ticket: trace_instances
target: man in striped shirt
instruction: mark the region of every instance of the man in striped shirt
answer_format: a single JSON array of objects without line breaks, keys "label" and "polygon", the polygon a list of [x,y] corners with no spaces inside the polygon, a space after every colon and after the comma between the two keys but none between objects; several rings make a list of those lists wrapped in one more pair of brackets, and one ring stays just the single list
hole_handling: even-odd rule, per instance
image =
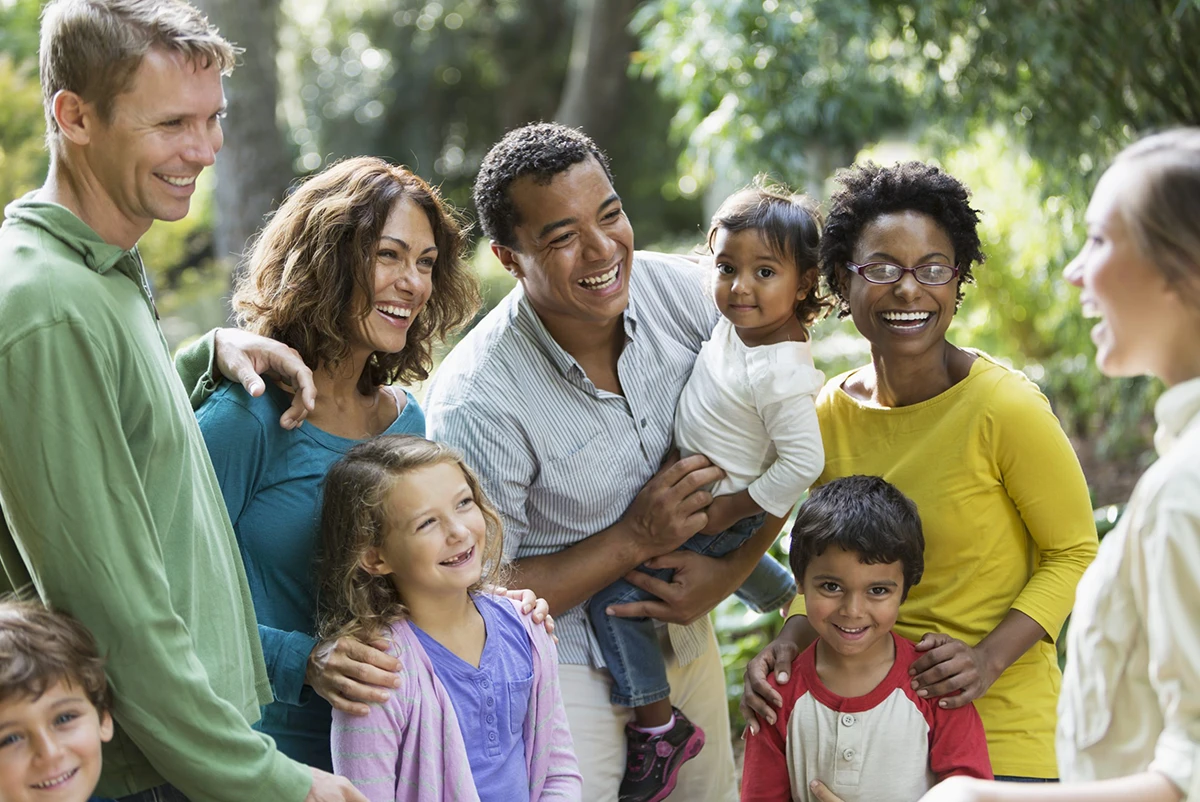
[{"label": "man in striped shirt", "polygon": [[[428,436],[459,448],[484,480],[487,492],[504,517],[506,556],[515,566],[514,582],[547,599],[558,620],[560,676],[587,800],[615,800],[625,767],[627,709],[609,704],[610,681],[583,603],[593,594],[623,576],[663,600],[622,605],[616,613],[668,622],[663,638],[673,703],[710,735],[709,745],[680,772],[675,799],[728,800],[736,797],[721,663],[707,613],[745,580],[771,542],[771,526],[726,558],[714,558],[675,549],[705,526],[710,495],[702,489],[723,475],[701,455],[673,462],[669,457],[675,406],[702,343],[708,338],[718,313],[701,284],[701,271],[685,260],[633,251],[633,232],[612,184],[606,158],[584,134],[559,125],[537,124],[510,132],[486,157],[474,187],[480,222],[499,260],[520,284],[446,357],[427,394]],[[643,563],[676,571],[670,583],[634,570]]]}]

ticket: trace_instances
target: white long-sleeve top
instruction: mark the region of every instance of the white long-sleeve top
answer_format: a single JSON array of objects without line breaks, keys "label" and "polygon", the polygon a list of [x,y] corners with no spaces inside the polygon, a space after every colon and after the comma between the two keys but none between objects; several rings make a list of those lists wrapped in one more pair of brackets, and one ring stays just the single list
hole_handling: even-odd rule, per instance
[{"label": "white long-sleeve top", "polygon": [[1097,557],[1080,582],[1068,635],[1068,655],[1059,703],[1057,748],[1061,779],[1071,782],[1125,776],[1149,770],[1165,774],[1189,802],[1200,799],[1200,379],[1193,379],[1166,390],[1155,405],[1159,427],[1154,439],[1160,458],[1139,481],[1117,527],[1101,543]]},{"label": "white long-sleeve top", "polygon": [[824,382],[824,375],[814,367],[809,342],[786,342],[749,348],[742,342],[732,324],[722,317],[701,349],[691,375],[679,399],[674,424],[675,441],[683,455],[703,454],[727,473],[712,491],[714,496],[733,494],[747,489],[756,503],[769,513],[783,518],[824,467],[824,455],[814,401]]}]

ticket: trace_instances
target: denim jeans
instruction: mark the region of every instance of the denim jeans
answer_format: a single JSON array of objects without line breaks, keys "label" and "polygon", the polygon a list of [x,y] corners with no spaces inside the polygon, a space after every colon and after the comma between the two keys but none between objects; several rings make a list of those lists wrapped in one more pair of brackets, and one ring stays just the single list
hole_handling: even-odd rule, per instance
[{"label": "denim jeans", "polygon": [[[653,620],[648,618],[621,618],[607,615],[604,610],[611,605],[653,599],[653,595],[624,580],[619,580],[594,595],[588,603],[588,612],[607,666],[613,678],[612,704],[624,707],[637,707],[669,697],[670,690]],[[779,608],[795,594],[796,586],[788,570],[768,555],[764,557],[736,593],[739,597],[758,612],[765,612]],[[695,535],[682,545],[683,549],[714,557],[724,556],[745,543],[763,523],[766,515],[761,513],[739,521],[719,535]],[[638,570],[669,581],[674,572],[670,569],[648,569],[643,567]]]},{"label": "denim jeans", "polygon": [[96,797],[92,797],[88,802],[189,802],[188,798],[177,789],[169,785],[162,785],[113,800]]}]

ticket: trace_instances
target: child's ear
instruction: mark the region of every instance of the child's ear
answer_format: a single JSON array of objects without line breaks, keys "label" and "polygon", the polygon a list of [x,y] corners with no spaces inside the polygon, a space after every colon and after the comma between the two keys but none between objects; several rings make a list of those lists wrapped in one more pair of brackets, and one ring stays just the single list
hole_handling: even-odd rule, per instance
[{"label": "child's ear", "polygon": [[100,712],[100,724],[99,731],[101,743],[107,743],[112,740],[114,733],[114,726],[112,717],[109,711]]},{"label": "child's ear", "polygon": [[367,548],[360,558],[359,563],[360,567],[369,574],[373,576],[384,576],[393,573],[393,570],[384,557],[378,547],[371,546]]},{"label": "child's ear", "polygon": [[797,301],[804,300],[817,284],[819,280],[819,271],[814,268],[802,273],[798,284],[797,295]]}]

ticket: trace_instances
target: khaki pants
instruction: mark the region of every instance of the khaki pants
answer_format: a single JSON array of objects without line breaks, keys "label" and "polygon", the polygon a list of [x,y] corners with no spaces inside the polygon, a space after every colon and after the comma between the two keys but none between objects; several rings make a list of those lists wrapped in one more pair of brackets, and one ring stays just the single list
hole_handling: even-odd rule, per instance
[{"label": "khaki pants", "polygon": [[[723,672],[715,636],[710,634],[710,642],[702,655],[687,666],[678,667],[664,631],[660,640],[666,660],[672,702],[706,733],[706,744],[698,756],[685,764],[680,772],[677,785],[670,798],[682,802],[736,802],[737,795]],[[632,710],[610,704],[611,678],[607,671],[584,666],[559,664],[559,678],[567,716],[583,780],[583,802],[617,802],[618,789],[624,772],[626,753],[625,724],[632,720]]]}]

